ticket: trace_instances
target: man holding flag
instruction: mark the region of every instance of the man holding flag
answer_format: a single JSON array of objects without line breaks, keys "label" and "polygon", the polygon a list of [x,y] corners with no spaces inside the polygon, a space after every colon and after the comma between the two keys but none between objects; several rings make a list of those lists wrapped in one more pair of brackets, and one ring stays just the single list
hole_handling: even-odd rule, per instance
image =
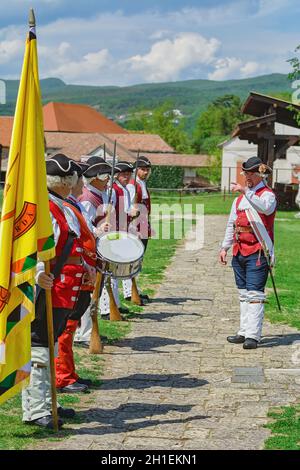
[{"label": "man holding flag", "polygon": [[55,252],[52,223],[50,217],[48,196],[46,184],[46,175],[44,155],[44,138],[42,108],[38,72],[37,51],[34,14],[31,9],[30,20],[30,30],[26,43],[26,48],[16,107],[4,193],[0,231],[0,255],[1,259],[0,280],[0,404],[19,392],[28,383],[30,372],[30,325],[35,316],[34,299],[34,280],[38,258],[46,263],[55,256]]},{"label": "man holding flag", "polygon": [[242,193],[234,201],[232,207],[219,257],[222,264],[226,265],[227,251],[233,246],[233,254],[232,265],[239,294],[240,304],[240,328],[237,334],[226,339],[231,343],[243,343],[243,349],[256,349],[261,338],[264,313],[265,287],[274,255],[273,245],[274,235],[274,222],[277,203],[275,195],[271,189],[267,186],[266,179],[272,170],[256,156],[248,159],[242,166],[243,173],[245,177],[245,186],[232,182],[232,191]]}]

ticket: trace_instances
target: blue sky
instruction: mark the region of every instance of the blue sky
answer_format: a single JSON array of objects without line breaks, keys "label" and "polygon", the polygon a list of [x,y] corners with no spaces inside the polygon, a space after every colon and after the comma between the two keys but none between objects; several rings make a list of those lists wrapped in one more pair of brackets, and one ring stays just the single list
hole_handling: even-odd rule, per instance
[{"label": "blue sky", "polygon": [[0,23],[0,78],[18,78],[20,74],[29,7],[33,6],[36,12],[41,77],[56,76],[68,83],[123,86],[138,83],[171,81],[201,78],[219,80],[242,78],[274,72],[287,73],[290,68],[286,60],[294,55],[294,49],[300,42],[299,28],[300,0],[230,0],[226,1],[212,0],[84,0],[9,0],[1,10]]}]

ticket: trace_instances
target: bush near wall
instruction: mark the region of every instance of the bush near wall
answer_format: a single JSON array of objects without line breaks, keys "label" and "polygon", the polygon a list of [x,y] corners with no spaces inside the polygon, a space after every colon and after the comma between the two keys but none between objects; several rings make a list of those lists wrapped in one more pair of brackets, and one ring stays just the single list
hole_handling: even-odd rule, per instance
[{"label": "bush near wall", "polygon": [[182,188],[183,186],[184,168],[180,167],[172,166],[152,166],[151,176],[150,177],[147,185],[151,188],[158,188],[175,189]]}]

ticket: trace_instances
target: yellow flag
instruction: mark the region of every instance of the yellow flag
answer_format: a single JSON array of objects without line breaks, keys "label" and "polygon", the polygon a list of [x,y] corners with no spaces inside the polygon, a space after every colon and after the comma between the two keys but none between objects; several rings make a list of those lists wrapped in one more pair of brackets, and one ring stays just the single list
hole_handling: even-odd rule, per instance
[{"label": "yellow flag", "polygon": [[42,106],[38,70],[37,49],[35,28],[31,27],[26,43],[25,54],[16,107],[3,199],[0,230],[0,394],[0,404],[18,392],[28,381],[30,373],[30,324],[34,317],[34,281],[37,259],[47,261],[55,256],[53,232],[50,215],[46,179],[46,174]]}]

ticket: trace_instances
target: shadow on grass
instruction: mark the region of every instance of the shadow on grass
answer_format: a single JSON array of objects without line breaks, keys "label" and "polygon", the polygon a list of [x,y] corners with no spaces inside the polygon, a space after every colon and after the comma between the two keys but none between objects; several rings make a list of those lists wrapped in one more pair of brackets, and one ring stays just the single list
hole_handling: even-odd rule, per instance
[{"label": "shadow on grass", "polygon": [[258,347],[263,348],[269,348],[273,347],[284,346],[293,345],[296,341],[300,343],[300,333],[298,334],[276,335],[270,335],[264,336]]},{"label": "shadow on grass", "polygon": [[199,313],[191,313],[183,312],[185,313],[179,312],[159,312],[157,313],[146,313],[142,315],[142,319],[153,320],[159,322],[164,322],[168,321],[169,318],[174,318],[180,316],[186,316],[190,317],[191,316],[195,316],[199,318],[203,318],[203,314]]},{"label": "shadow on grass", "polygon": [[190,301],[196,302],[205,301],[213,302],[213,299],[211,298],[200,297],[196,298],[190,297],[167,297],[165,298],[159,297],[152,299],[151,303],[162,303],[176,305],[180,305]]},{"label": "shadow on grass", "polygon": [[130,348],[134,351],[138,351],[151,353],[155,352],[160,353],[163,351],[155,351],[155,349],[167,346],[178,345],[197,344],[201,343],[192,342],[184,340],[180,340],[169,338],[150,336],[142,336],[140,337],[130,338],[126,338],[117,342],[115,345],[117,347],[123,347]]},{"label": "shadow on grass", "polygon": [[[74,435],[94,435],[101,436],[145,429],[156,426],[182,424],[209,418],[209,416],[199,415],[184,417],[183,414],[192,411],[193,405],[161,404],[133,403],[121,405],[114,409],[103,409],[97,408],[79,412],[78,414],[82,422],[88,423],[92,422],[94,427],[86,427],[79,429],[69,429],[67,434]],[[169,413],[179,413],[178,418],[163,419],[158,416],[155,420],[155,416],[167,415]],[[94,426],[98,422],[101,426]]]},{"label": "shadow on grass", "polygon": [[183,389],[199,388],[209,383],[207,380],[190,377],[186,374],[134,374],[116,379],[111,379],[103,380],[101,390],[109,390],[142,389],[147,389],[157,387]]}]

